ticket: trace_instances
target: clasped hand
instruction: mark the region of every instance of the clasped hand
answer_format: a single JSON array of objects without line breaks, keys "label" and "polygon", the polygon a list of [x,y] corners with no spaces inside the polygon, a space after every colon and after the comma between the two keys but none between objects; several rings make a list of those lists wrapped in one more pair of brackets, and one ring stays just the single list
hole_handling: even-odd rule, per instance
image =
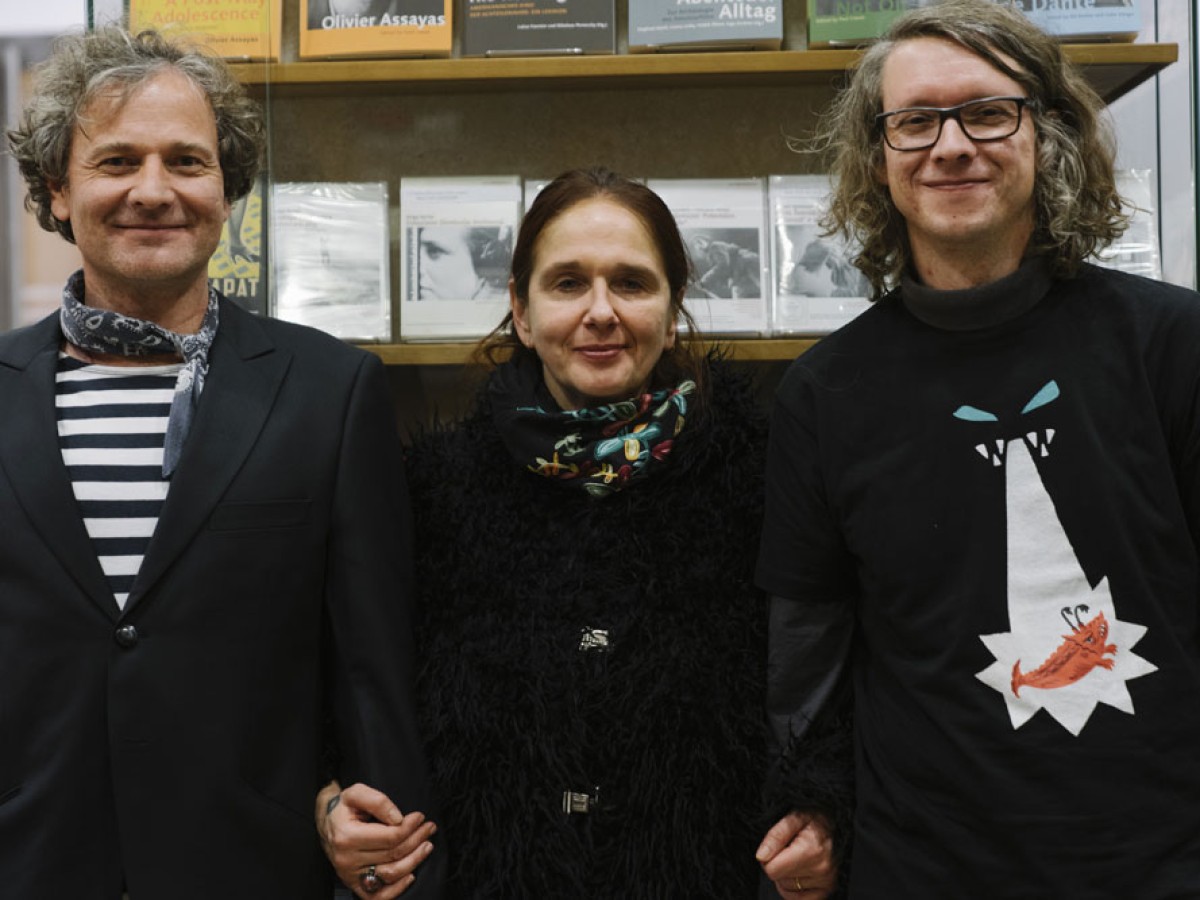
[{"label": "clasped hand", "polygon": [[[405,892],[415,881],[417,868],[434,849],[430,839],[436,831],[436,825],[418,811],[404,815],[386,795],[363,784],[356,784],[342,790],[337,781],[327,784],[317,796],[315,812],[317,827],[324,850],[341,881],[359,897],[374,900],[390,900]],[[378,881],[363,878],[372,872]],[[381,885],[372,890],[365,888],[377,883]]]}]

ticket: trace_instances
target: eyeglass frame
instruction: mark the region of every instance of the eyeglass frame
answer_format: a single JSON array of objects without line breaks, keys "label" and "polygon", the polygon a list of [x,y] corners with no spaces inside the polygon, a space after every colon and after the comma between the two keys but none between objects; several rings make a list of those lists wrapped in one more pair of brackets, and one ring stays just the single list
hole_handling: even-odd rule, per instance
[{"label": "eyeglass frame", "polygon": [[[965,136],[975,143],[988,143],[1007,139],[1019,131],[1022,124],[1022,114],[1025,107],[1036,110],[1037,100],[1032,97],[999,95],[973,99],[954,106],[944,108],[921,106],[906,107],[875,114],[875,124],[887,146],[897,152],[915,152],[929,149],[937,144],[940,139],[947,118],[954,119]],[[974,138],[961,120],[961,112],[965,107],[980,103],[986,103],[992,101],[1011,101],[1017,104],[1016,124],[1012,131],[1005,135],[985,138]],[[893,145],[889,139],[885,119],[897,114],[917,111],[937,114],[939,118],[937,130],[932,142],[914,147],[899,148]]]}]

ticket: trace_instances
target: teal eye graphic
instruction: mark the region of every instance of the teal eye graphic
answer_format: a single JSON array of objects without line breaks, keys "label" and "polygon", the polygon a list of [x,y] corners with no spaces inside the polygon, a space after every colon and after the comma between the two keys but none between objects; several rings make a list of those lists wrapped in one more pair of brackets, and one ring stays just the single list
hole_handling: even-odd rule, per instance
[{"label": "teal eye graphic", "polygon": [[1025,406],[1022,411],[1022,414],[1027,414],[1052,402],[1060,396],[1060,390],[1055,380],[1051,380],[1044,385]]},{"label": "teal eye graphic", "polygon": [[998,421],[997,417],[993,414],[969,405],[962,405],[953,414],[954,417],[964,421],[981,422],[994,422]]}]

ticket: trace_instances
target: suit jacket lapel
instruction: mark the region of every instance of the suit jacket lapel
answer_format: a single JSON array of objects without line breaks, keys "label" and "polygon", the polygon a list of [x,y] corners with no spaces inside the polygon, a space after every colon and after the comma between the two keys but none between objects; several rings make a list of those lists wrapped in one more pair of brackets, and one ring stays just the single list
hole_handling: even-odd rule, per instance
[{"label": "suit jacket lapel", "polygon": [[221,304],[219,330],[211,350],[209,370],[193,425],[187,438],[154,535],[130,593],[124,612],[127,616],[187,546],[217,504],[254,445],[270,413],[292,356],[274,345],[259,321],[227,300]]},{"label": "suit jacket lapel", "polygon": [[62,338],[56,313],[26,330],[12,334],[0,347],[0,463],[22,508],[37,532],[79,586],[110,618],[117,619],[118,608],[85,529],[59,447],[55,403],[55,372],[58,352]]}]

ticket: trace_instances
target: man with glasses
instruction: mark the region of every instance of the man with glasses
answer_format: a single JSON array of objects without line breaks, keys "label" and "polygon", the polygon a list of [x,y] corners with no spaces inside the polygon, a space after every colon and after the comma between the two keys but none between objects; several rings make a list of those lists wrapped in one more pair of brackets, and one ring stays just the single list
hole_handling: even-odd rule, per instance
[{"label": "man with glasses", "polygon": [[[782,897],[825,897],[840,876],[851,897],[1180,897],[1200,894],[1200,418],[1200,299],[1191,291],[1091,265],[1086,259],[1120,234],[1128,221],[1114,186],[1112,140],[1102,121],[1102,102],[1064,59],[1057,43],[1003,3],[951,0],[909,13],[866,53],[816,141],[832,152],[836,187],[826,225],[860,243],[857,263],[873,286],[874,307],[795,361],[778,390],[771,432],[766,515],[757,582],[773,596],[769,710],[780,753],[779,820],[758,854]],[[843,675],[854,701],[856,799],[852,816],[820,734],[826,717],[838,714]],[[853,865],[830,866],[829,841],[839,862],[852,842]]]}]

